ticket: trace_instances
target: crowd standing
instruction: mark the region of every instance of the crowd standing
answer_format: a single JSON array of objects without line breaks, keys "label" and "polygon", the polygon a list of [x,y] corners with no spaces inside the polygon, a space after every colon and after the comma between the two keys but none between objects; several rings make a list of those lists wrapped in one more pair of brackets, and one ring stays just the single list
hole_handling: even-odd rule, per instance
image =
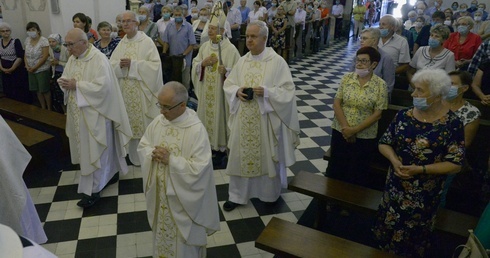
[{"label": "crowd standing", "polygon": [[[28,90],[36,93],[41,108],[65,113],[72,163],[80,164],[81,172],[78,191],[84,195],[77,205],[85,209],[96,204],[104,187],[118,180],[119,173],[127,173],[126,154],[133,165],[142,167],[144,188],[148,207],[148,218],[154,234],[154,255],[205,256],[206,236],[220,229],[212,166],[224,165],[230,178],[229,198],[222,207],[227,213],[255,198],[273,206],[286,184],[286,169],[295,163],[294,151],[299,144],[299,126],[293,81],[286,62],[281,56],[286,48],[286,29],[307,31],[312,28],[314,39],[323,31],[327,35],[328,20],[335,20],[334,39],[341,39],[345,14],[344,1],[335,0],[330,7],[326,1],[298,1],[290,0],[254,1],[252,8],[247,7],[247,1],[224,0],[220,11],[213,1],[199,2],[144,0],[137,13],[126,11],[114,18],[115,26],[105,20],[99,23],[96,31],[91,28],[91,18],[82,13],[73,15],[73,28],[64,36],[54,33],[45,38],[37,22],[29,22],[26,27],[25,51],[20,40],[11,38],[11,27],[6,23],[0,24],[2,39],[0,55],[4,93],[10,98],[30,103]],[[455,2],[444,11],[443,0],[403,5],[401,21],[389,14],[379,17],[380,1],[359,0],[353,8],[354,38],[361,41],[350,71],[343,76],[334,100],[334,120],[332,126],[332,159],[325,175],[358,184],[368,184],[369,180],[363,172],[376,148],[390,161],[385,190],[373,231],[381,249],[400,255],[423,256],[430,245],[434,217],[439,206],[444,206],[446,193],[453,177],[465,164],[465,149],[472,143],[479,125],[480,111],[462,98],[471,91],[485,105],[490,105],[490,24],[485,3],[474,0],[470,4]],[[377,123],[390,101],[393,87],[412,91],[413,107],[401,110],[377,143]],[[241,57],[237,49],[242,29],[248,53]],[[489,183],[488,161],[486,166],[479,168],[484,185]],[[197,99],[195,111],[187,107],[190,96]],[[371,27],[379,20],[379,28]]]}]

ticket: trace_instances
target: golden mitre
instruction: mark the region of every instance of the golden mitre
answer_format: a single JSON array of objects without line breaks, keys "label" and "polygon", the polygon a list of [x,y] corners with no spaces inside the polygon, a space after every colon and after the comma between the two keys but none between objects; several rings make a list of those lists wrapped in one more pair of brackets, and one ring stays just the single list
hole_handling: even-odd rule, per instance
[{"label": "golden mitre", "polygon": [[[209,23],[209,25],[215,26],[217,27],[224,28],[226,20],[226,16],[222,10],[218,10],[214,13],[212,14]],[[217,16],[218,14],[219,16],[219,17]]]}]

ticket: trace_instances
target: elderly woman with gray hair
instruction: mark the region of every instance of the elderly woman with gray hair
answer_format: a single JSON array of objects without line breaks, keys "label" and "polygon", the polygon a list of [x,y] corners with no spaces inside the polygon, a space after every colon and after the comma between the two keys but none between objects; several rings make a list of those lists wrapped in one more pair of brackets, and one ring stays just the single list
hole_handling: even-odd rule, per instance
[{"label": "elderly woman with gray hair", "polygon": [[2,22],[0,25],[0,33],[2,45],[0,49],[0,69],[2,73],[2,83],[5,95],[9,98],[28,103],[31,103],[31,96],[28,88],[27,77],[27,72],[22,64],[23,62],[24,50],[21,41],[18,39],[11,37],[11,27],[8,23]]},{"label": "elderly woman with gray hair", "polygon": [[70,55],[66,47],[62,45],[62,38],[60,34],[49,34],[48,41],[50,46],[49,51],[49,56],[48,61],[51,63],[52,75],[50,82],[51,88],[52,104],[54,110],[60,113],[66,113],[66,107],[64,104],[64,94],[59,85],[57,81],[61,76],[64,70],[67,61]]},{"label": "elderly woman with gray hair", "polygon": [[412,79],[415,88],[412,94],[414,106],[398,112],[379,142],[379,150],[391,163],[387,176],[385,188],[373,231],[381,249],[405,257],[424,257],[429,246],[436,214],[439,205],[441,192],[448,174],[458,173],[461,169],[465,151],[463,122],[442,101],[447,95],[451,86],[451,79],[443,69],[424,69],[416,73]]},{"label": "elderly woman with gray hair", "polygon": [[456,67],[460,70],[465,70],[471,61],[482,41],[480,36],[472,32],[471,31],[474,25],[473,19],[469,16],[464,16],[457,19],[456,25],[457,31],[453,32],[448,39],[444,44],[444,47],[450,50],[454,53],[456,62]]}]

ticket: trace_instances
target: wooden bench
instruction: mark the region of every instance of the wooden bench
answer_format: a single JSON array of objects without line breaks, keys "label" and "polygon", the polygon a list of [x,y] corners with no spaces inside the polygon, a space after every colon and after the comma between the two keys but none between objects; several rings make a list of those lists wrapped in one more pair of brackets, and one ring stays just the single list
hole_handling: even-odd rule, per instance
[{"label": "wooden bench", "polygon": [[20,141],[27,149],[29,149],[37,145],[49,140],[54,139],[54,136],[37,130],[18,123],[14,122],[10,120],[5,120],[6,122]]},{"label": "wooden bench", "polygon": [[55,136],[57,141],[60,145],[60,154],[69,156],[69,142],[65,132],[66,120],[66,116],[56,112],[45,110],[36,106],[28,104],[7,98],[0,98],[0,113],[4,118],[35,129],[39,131],[42,131]]},{"label": "wooden bench", "polygon": [[259,236],[255,242],[255,247],[275,254],[281,257],[303,257],[307,258],[330,257],[397,257],[393,255],[374,248],[316,230],[274,217],[273,217]]},{"label": "wooden bench", "polygon": [[[376,212],[381,201],[383,193],[380,191],[321,176],[309,172],[301,171],[292,179],[287,189],[300,193],[317,198],[320,202],[319,208],[316,221],[316,226],[322,226],[326,217],[326,211],[325,206],[327,202],[337,203],[342,206],[355,210],[370,213],[372,214]],[[466,237],[468,236],[468,229],[474,229],[478,222],[478,218],[473,216],[446,209],[441,209],[437,212],[435,227],[436,230]]]}]

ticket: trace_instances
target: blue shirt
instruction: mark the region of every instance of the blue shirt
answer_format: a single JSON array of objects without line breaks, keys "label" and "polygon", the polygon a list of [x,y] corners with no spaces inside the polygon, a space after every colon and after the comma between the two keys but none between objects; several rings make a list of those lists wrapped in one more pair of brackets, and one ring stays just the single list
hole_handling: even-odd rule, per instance
[{"label": "blue shirt", "polygon": [[243,10],[241,6],[237,8],[241,13],[242,19],[242,23],[246,23],[246,21],[247,21],[250,10],[250,8],[249,7],[245,7]]},{"label": "blue shirt", "polygon": [[[169,55],[181,55],[185,50],[185,49],[191,45],[195,45],[196,41],[193,29],[191,24],[185,21],[182,24],[178,31],[176,27],[175,21],[171,21],[168,25],[164,33],[162,41],[169,44]],[[185,56],[186,66],[190,67],[192,64],[192,50]]]}]

